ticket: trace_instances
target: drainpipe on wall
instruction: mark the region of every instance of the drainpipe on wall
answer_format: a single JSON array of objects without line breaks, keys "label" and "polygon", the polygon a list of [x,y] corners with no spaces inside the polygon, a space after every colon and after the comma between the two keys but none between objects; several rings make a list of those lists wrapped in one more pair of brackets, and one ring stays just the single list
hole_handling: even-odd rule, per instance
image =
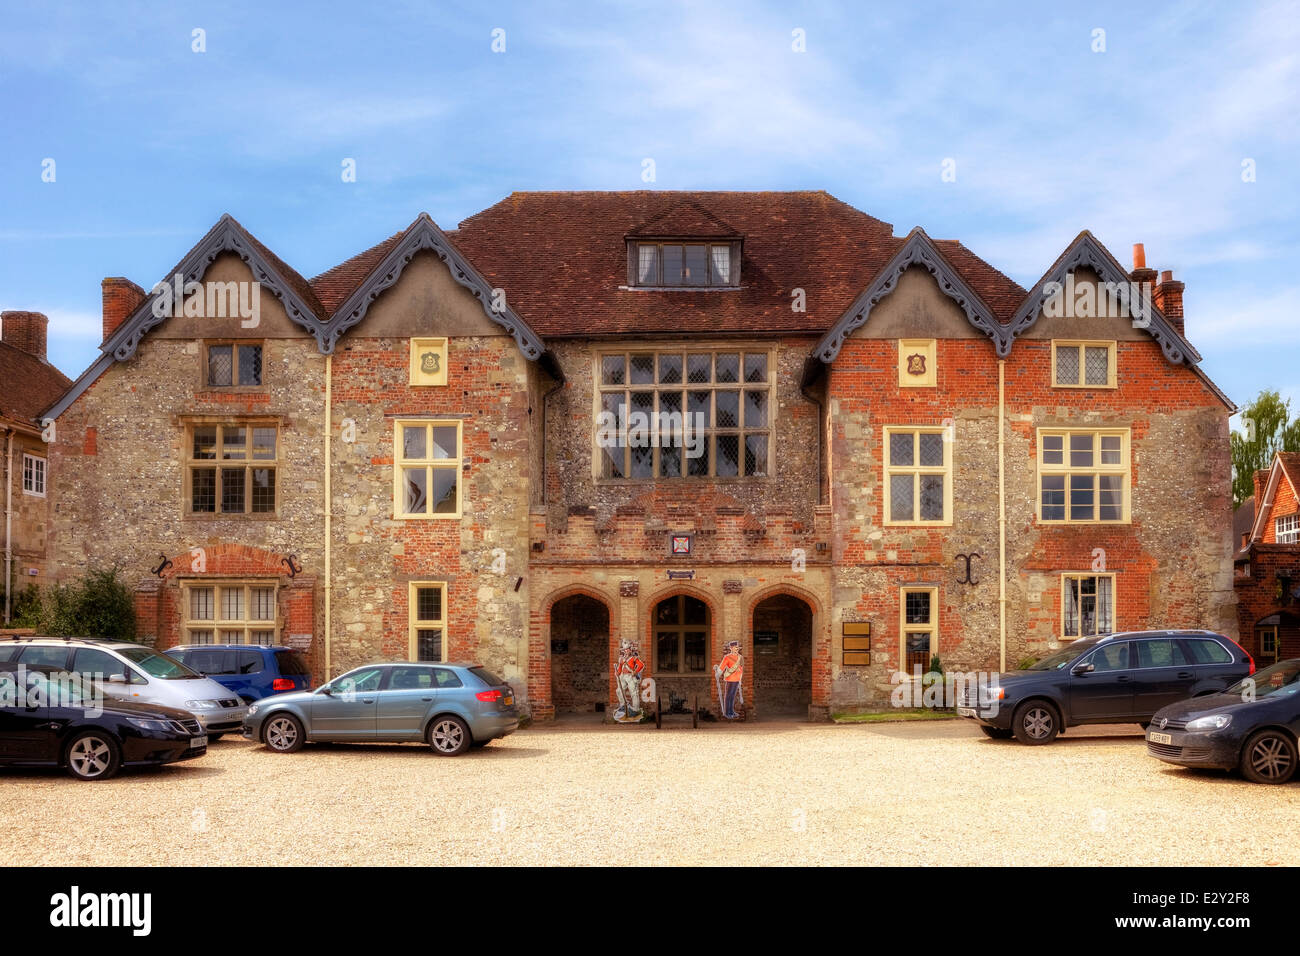
[{"label": "drainpipe on wall", "polygon": [[998,391],[999,395],[998,418],[999,547],[999,615],[1000,671],[1005,672],[1007,668],[1006,651],[1006,529],[1005,466],[1005,360],[998,359]]},{"label": "drainpipe on wall", "polygon": [[12,572],[12,473],[14,431],[8,427],[4,428],[6,439],[5,489],[5,529],[4,552],[5,595],[4,618],[5,626],[9,626],[11,619],[11,606],[13,578]]},{"label": "drainpipe on wall", "polygon": [[332,496],[331,483],[332,461],[332,355],[327,355],[325,370],[324,433],[324,495],[325,499],[324,516],[324,621],[325,641],[324,648],[325,680],[329,681],[331,677],[331,648],[332,626],[331,608],[332,586],[331,561],[332,525]]}]

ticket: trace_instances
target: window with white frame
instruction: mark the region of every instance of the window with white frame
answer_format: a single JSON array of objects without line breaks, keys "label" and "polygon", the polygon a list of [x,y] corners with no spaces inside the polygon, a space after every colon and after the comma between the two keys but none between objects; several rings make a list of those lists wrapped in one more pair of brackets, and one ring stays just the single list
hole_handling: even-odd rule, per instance
[{"label": "window with white frame", "polygon": [[441,662],[446,660],[446,630],[447,626],[446,597],[446,584],[434,582],[414,582],[409,585],[408,628],[409,660]]},{"label": "window with white frame", "polygon": [[942,427],[889,427],[884,428],[885,524],[930,524],[943,525],[951,523],[951,503],[952,443],[948,430]]},{"label": "window with white frame", "polygon": [[598,355],[598,391],[595,436],[598,475],[603,478],[632,479],[699,477],[762,477],[770,474],[772,419],[770,353],[766,350],[632,351]]},{"label": "window with white frame", "polygon": [[274,581],[249,581],[212,583],[191,582],[184,585],[184,603],[186,644],[275,644],[278,631],[277,588]]},{"label": "window with white frame", "polygon": [[1114,574],[1063,574],[1062,579],[1062,616],[1061,633],[1066,638],[1073,639],[1108,634],[1114,631],[1115,579]]},{"label": "window with white frame", "polygon": [[1122,523],[1129,521],[1129,472],[1130,450],[1129,430],[1040,429],[1038,434],[1039,502],[1039,520],[1043,523]]},{"label": "window with white frame", "polygon": [[22,465],[22,489],[25,494],[41,497],[46,495],[47,462],[45,458],[24,453]]},{"label": "window with white frame", "polygon": [[1277,543],[1288,544],[1300,543],[1300,513],[1275,518],[1275,537]]}]

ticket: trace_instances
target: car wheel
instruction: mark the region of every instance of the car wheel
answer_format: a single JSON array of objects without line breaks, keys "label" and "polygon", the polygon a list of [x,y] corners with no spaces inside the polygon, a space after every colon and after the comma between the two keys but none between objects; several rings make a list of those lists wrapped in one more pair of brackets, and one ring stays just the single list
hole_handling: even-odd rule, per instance
[{"label": "car wheel", "polygon": [[472,736],[468,727],[462,719],[448,715],[435,718],[431,723],[427,732],[427,740],[432,749],[440,755],[447,756],[459,755],[468,749],[473,743]]},{"label": "car wheel", "polygon": [[1013,731],[1009,729],[996,728],[985,725],[980,725],[980,729],[986,737],[993,739],[1000,740],[1010,739],[1013,735]]},{"label": "car wheel", "polygon": [[76,736],[68,746],[65,756],[65,764],[70,775],[79,780],[101,780],[110,778],[118,772],[121,761],[120,752],[116,742],[110,735],[101,731],[89,731]]},{"label": "car wheel", "polygon": [[1287,782],[1295,773],[1297,761],[1297,749],[1290,737],[1282,731],[1266,729],[1251,736],[1243,748],[1240,766],[1242,774],[1251,782],[1267,784],[1281,784]]},{"label": "car wheel", "polygon": [[1060,731],[1058,716],[1054,708],[1044,701],[1029,701],[1019,707],[1015,713],[1012,724],[1015,738],[1022,743],[1033,745],[1047,744],[1053,741]]},{"label": "car wheel", "polygon": [[305,733],[302,723],[291,714],[284,713],[271,716],[263,728],[263,740],[268,748],[279,753],[292,753],[301,749],[305,742]]}]

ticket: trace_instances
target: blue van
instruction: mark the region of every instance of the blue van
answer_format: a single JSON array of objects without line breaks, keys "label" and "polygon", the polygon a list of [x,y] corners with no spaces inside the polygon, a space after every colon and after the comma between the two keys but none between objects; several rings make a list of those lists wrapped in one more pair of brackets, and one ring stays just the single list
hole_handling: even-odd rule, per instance
[{"label": "blue van", "polygon": [[165,653],[233,691],[248,703],[281,693],[311,689],[311,676],[305,661],[299,652],[284,646],[237,644],[181,645],[167,649]]}]

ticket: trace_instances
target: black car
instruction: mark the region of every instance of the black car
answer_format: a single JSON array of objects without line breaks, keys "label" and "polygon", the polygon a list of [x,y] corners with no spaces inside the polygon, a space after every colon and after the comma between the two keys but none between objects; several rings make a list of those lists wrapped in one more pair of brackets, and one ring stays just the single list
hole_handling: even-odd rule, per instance
[{"label": "black car", "polygon": [[198,721],[189,712],[157,705],[112,699],[98,694],[76,674],[49,666],[0,663],[0,766],[61,766],[79,780],[102,780],[114,776],[122,766],[155,766],[202,756],[207,751],[207,739]]},{"label": "black car", "polygon": [[1228,769],[1239,768],[1244,777],[1256,783],[1280,784],[1292,779],[1297,767],[1297,739],[1300,734],[1300,659],[1288,659],[1264,669],[1227,689],[1224,693],[1173,704],[1156,713],[1147,731],[1148,754],[1164,761],[1188,767]]},{"label": "black car", "polygon": [[1103,723],[1138,723],[1145,726],[1158,710],[1186,698],[1218,693],[1255,671],[1254,661],[1238,644],[1215,632],[1166,630],[1120,633],[1079,640],[1026,669],[997,675],[986,687],[968,686],[958,701],[957,714],[976,720],[986,735],[999,740],[1014,736],[1024,744],[1047,744],[1070,726]]}]

